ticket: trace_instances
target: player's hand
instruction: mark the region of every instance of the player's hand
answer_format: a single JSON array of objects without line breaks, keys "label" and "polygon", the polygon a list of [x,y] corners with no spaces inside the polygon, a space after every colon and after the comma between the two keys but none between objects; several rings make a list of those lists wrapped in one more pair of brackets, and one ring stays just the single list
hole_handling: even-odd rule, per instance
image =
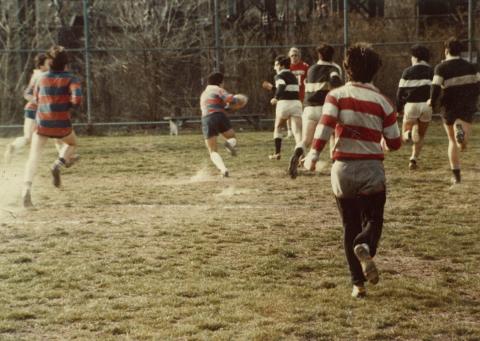
[{"label": "player's hand", "polygon": [[391,151],[390,150],[387,145],[386,141],[382,136],[380,143],[381,146],[383,150],[389,152],[387,151]]},{"label": "player's hand", "polygon": [[319,153],[317,150],[313,149],[311,149],[307,155],[303,160],[303,164],[304,168],[310,171],[314,171],[316,167],[316,164],[319,159]]},{"label": "player's hand", "polygon": [[273,105],[276,105],[278,101],[276,98],[272,98],[270,102],[272,106]]},{"label": "player's hand", "polygon": [[267,81],[263,81],[262,86],[263,89],[270,91],[273,89],[273,84]]}]

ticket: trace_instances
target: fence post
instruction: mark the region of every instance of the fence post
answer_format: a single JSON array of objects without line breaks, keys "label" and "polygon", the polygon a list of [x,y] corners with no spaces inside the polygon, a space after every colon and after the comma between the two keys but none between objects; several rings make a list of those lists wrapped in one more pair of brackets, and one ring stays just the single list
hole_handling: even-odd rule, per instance
[{"label": "fence post", "polygon": [[345,56],[348,47],[349,41],[349,4],[348,0],[344,0],[343,2],[344,18],[344,54]]},{"label": "fence post", "polygon": [[90,57],[90,44],[89,27],[88,4],[88,0],[83,0],[83,10],[84,32],[84,52],[85,66],[86,88],[86,92],[87,104],[86,102],[87,110],[87,131],[91,131],[92,126],[91,107],[91,80]]},{"label": "fence post", "polygon": [[[473,60],[473,53],[474,33],[474,23],[473,12],[476,7],[476,3],[475,0],[469,0],[468,3],[468,57],[470,62],[474,61]],[[477,58],[478,60],[478,55]]]},{"label": "fence post", "polygon": [[219,11],[219,7],[218,0],[214,0],[214,13],[215,35],[215,71],[217,72],[221,72],[220,47],[220,33],[221,35],[220,28]]}]

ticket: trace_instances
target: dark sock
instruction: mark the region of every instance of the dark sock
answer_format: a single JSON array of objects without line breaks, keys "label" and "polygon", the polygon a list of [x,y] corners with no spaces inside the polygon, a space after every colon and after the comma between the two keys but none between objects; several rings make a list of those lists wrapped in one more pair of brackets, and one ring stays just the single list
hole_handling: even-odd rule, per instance
[{"label": "dark sock", "polygon": [[453,169],[452,172],[455,178],[456,182],[461,182],[461,178],[460,169]]},{"label": "dark sock", "polygon": [[280,154],[281,150],[282,140],[281,138],[276,138],[274,139],[275,145],[275,152],[276,154]]},{"label": "dark sock", "polygon": [[64,166],[66,162],[64,158],[62,157],[61,157],[58,159]]}]

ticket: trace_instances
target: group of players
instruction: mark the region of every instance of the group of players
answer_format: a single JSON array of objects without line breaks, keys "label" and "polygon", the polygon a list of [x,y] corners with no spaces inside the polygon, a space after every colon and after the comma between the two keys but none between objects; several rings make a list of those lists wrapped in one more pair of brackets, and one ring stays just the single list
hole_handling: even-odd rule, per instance
[{"label": "group of players", "polygon": [[[344,226],[344,247],[353,285],[352,297],[362,297],[366,295],[365,281],[375,284],[379,281],[379,272],[373,260],[383,228],[384,207],[386,200],[386,181],[383,160],[385,151],[399,150],[403,141],[412,143],[412,152],[408,166],[412,171],[418,168],[418,159],[434,108],[443,107],[441,115],[448,138],[448,156],[452,173],[453,187],[461,182],[459,151],[465,150],[471,131],[471,127],[480,91],[480,77],[475,66],[459,57],[464,47],[459,39],[453,37],[445,41],[445,59],[434,68],[429,64],[430,52],[425,46],[416,45],[411,48],[411,66],[405,69],[400,80],[397,95],[397,108],[371,83],[382,64],[381,57],[370,45],[361,43],[347,49],[343,63],[347,81],[343,82],[342,69],[332,61],[334,50],[329,44],[322,44],[317,48],[318,62],[310,67],[300,60],[299,49],[292,48],[288,56],[280,55],[274,60],[275,84],[264,82],[262,87],[275,92],[270,104],[277,106],[273,137],[276,151],[268,157],[272,160],[279,160],[281,156],[282,135],[281,130],[289,118],[296,145],[289,164],[288,173],[293,178],[297,178],[297,166],[302,165],[308,170],[313,171],[323,148],[330,140],[330,153],[333,163],[331,170],[331,182],[337,205]],[[238,98],[223,90],[223,76],[220,72],[209,75],[207,88],[201,97],[202,127],[212,161],[225,176],[229,174],[216,148],[216,139],[219,134],[226,136],[225,146],[232,154],[236,154],[236,139],[227,115],[229,106],[238,104]],[[398,112],[403,112],[403,121],[401,134],[397,121]]]},{"label": "group of players", "polygon": [[[263,82],[262,87],[274,93],[271,104],[277,107],[273,134],[275,150],[269,159],[278,161],[281,157],[282,129],[289,119],[296,145],[289,163],[288,173],[293,178],[297,177],[297,166],[302,165],[308,170],[313,171],[320,154],[330,140],[330,156],[334,162],[331,169],[331,183],[344,228],[344,246],[353,284],[352,297],[362,297],[366,295],[365,281],[375,284],[379,281],[379,272],[373,260],[382,231],[386,191],[386,181],[383,163],[384,151],[398,150],[403,142],[413,142],[409,168],[413,170],[418,168],[418,159],[432,114],[432,107],[443,106],[442,118],[449,142],[448,153],[454,184],[461,183],[459,151],[465,150],[469,136],[480,90],[480,78],[474,65],[460,58],[462,44],[456,37],[445,41],[445,59],[433,69],[428,63],[431,54],[425,46],[416,45],[411,48],[411,66],[403,71],[397,94],[397,108],[371,83],[382,64],[380,55],[368,44],[359,43],[347,49],[343,63],[346,82],[341,67],[333,62],[334,48],[327,44],[321,44],[316,50],[319,59],[312,67],[302,61],[298,48],[291,48],[288,56],[279,55],[274,59],[275,83]],[[78,157],[75,153],[77,143],[71,120],[71,108],[81,105],[82,95],[79,79],[67,70],[68,54],[62,46],[53,46],[47,53],[36,56],[36,69],[25,92],[27,103],[25,110],[24,136],[7,145],[5,156],[7,163],[16,151],[30,143],[30,151],[26,167],[22,195],[24,207],[32,207],[31,188],[42,149],[49,138],[55,138],[58,156],[50,168],[54,186],[61,186],[61,169],[72,165]],[[224,177],[229,177],[229,172],[218,150],[217,137],[221,134],[225,138],[224,147],[235,157],[237,141],[227,113],[246,105],[246,96],[229,94],[224,88],[224,75],[216,71],[208,76],[207,85],[200,98],[202,132],[212,161]],[[397,111],[403,113],[402,134],[397,123]]]},{"label": "group of players", "polygon": [[32,207],[31,194],[33,179],[39,163],[42,150],[49,138],[54,138],[58,156],[51,166],[51,171],[54,187],[61,187],[61,168],[70,167],[79,158],[76,153],[77,137],[72,127],[71,116],[71,108],[80,106],[82,100],[81,81],[66,69],[69,62],[68,55],[63,46],[53,46],[45,53],[41,53],[35,57],[35,69],[23,96],[27,101],[24,112],[24,135],[8,144],[4,156],[5,162],[9,163],[13,155],[30,143],[30,150],[28,160],[25,168],[24,183],[22,194],[23,203],[24,207]]}]

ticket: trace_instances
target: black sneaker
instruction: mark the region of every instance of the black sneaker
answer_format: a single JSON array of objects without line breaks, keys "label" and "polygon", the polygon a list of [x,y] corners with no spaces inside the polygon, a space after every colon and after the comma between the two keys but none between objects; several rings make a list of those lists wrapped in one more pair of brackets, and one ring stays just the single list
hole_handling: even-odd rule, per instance
[{"label": "black sneaker", "polygon": [[59,162],[55,162],[53,166],[52,167],[51,172],[53,180],[53,185],[58,188],[61,186],[60,166]]},{"label": "black sneaker", "polygon": [[299,147],[295,149],[294,153],[291,158],[288,170],[288,173],[292,179],[296,178],[298,174],[298,167],[300,160],[303,155],[303,149]]},{"label": "black sneaker", "polygon": [[229,172],[230,171],[226,170],[225,171],[221,173],[221,176],[224,178],[228,178],[229,176]]}]

